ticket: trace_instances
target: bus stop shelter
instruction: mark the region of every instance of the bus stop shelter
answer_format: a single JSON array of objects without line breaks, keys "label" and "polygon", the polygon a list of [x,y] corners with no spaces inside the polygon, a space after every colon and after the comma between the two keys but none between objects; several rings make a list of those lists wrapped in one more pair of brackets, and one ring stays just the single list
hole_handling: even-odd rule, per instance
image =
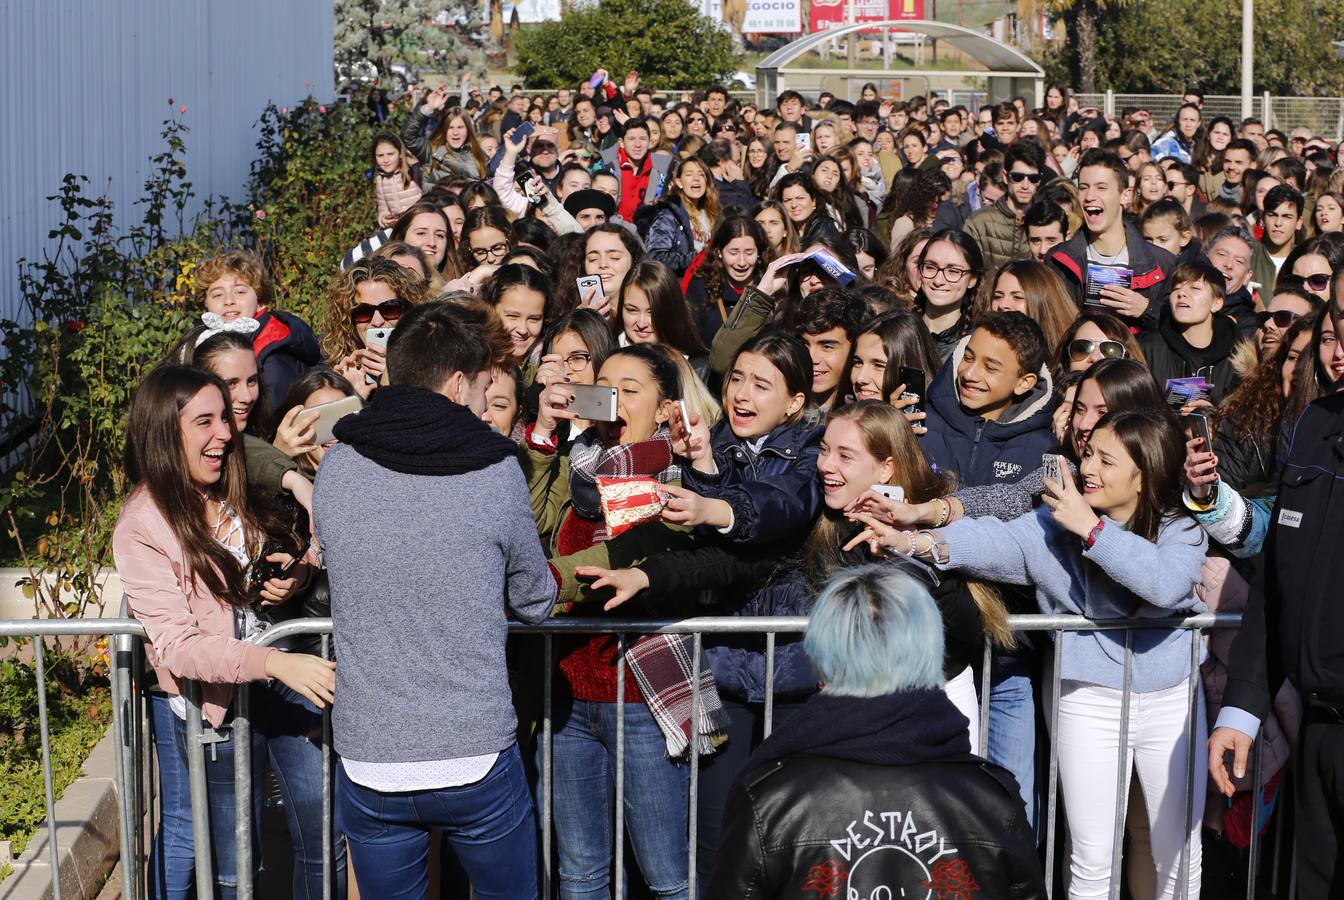
[{"label": "bus stop shelter", "polygon": [[[814,90],[825,80],[865,81],[892,78],[923,80],[926,86],[934,79],[987,79],[989,101],[995,102],[1017,96],[1033,98],[1032,106],[1042,106],[1044,99],[1044,70],[1019,50],[982,32],[952,24],[925,20],[887,20],[849,24],[805,35],[772,53],[756,67],[759,100],[763,105],[773,106],[779,94],[786,90]],[[861,34],[885,47],[883,67],[849,68],[803,68],[792,65],[807,53],[823,53],[836,39]],[[954,48],[984,68],[962,69],[926,67],[924,63],[925,46],[934,41]],[[913,68],[891,68],[893,47],[915,48],[916,62]]]}]

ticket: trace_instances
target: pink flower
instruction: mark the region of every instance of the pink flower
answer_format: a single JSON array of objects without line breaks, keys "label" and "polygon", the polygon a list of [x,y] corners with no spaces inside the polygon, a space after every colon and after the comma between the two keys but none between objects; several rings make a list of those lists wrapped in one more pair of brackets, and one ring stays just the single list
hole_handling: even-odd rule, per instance
[{"label": "pink flower", "polygon": [[178,110],[180,114],[184,114],[187,112],[187,108],[185,105],[181,105]]},{"label": "pink flower", "polygon": [[260,220],[264,220],[266,218],[266,214],[264,210],[259,209],[255,211],[255,217]]},{"label": "pink flower", "polygon": [[327,108],[323,105],[319,105],[318,109],[320,113],[324,114],[327,112]]},{"label": "pink flower", "polygon": [[287,106],[281,108],[282,115],[288,115],[289,110]]}]

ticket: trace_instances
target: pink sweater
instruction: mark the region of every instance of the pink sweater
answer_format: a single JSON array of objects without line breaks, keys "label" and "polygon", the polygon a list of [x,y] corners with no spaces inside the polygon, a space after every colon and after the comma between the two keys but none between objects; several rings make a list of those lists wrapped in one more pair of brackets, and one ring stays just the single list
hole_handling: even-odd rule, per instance
[{"label": "pink sweater", "polygon": [[149,636],[148,657],[155,670],[161,687],[169,694],[179,694],[178,677],[201,681],[204,716],[216,727],[223,721],[235,684],[266,679],[266,658],[273,650],[235,639],[233,610],[191,579],[184,553],[167,520],[146,490],[136,487],[123,506],[113,536],[114,557],[131,612],[145,628]]}]

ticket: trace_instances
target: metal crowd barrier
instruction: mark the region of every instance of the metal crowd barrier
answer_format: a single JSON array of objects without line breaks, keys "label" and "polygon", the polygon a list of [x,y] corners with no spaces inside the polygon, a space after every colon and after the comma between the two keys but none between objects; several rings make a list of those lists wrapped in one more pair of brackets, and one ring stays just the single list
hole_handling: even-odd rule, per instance
[{"label": "metal crowd barrier", "polygon": [[[132,618],[93,620],[0,620],[0,636],[33,639],[53,897],[62,898],[46,701],[44,637],[108,635],[119,820],[122,897],[146,897],[148,847],[155,828],[155,774],[144,686],[143,627]],[[765,735],[770,733],[774,712],[773,669],[777,635],[804,632],[806,617],[702,617],[675,621],[596,619],[553,619],[535,626],[511,623],[511,634],[540,634],[544,644],[543,710],[541,727],[540,810],[543,897],[553,897],[553,746],[552,689],[555,637],[566,635],[615,634],[618,644],[614,859],[613,891],[617,900],[624,896],[625,652],[628,637],[655,633],[692,635],[694,651],[692,722],[698,721],[701,708],[699,681],[703,636],[721,634],[764,634],[766,651]],[[1016,631],[1049,633],[1057,648],[1065,631],[1126,630],[1120,735],[1127,734],[1132,690],[1134,631],[1170,628],[1190,632],[1189,719],[1196,722],[1203,631],[1239,625],[1240,615],[1223,613],[1176,618],[1093,621],[1080,616],[1054,615],[1011,616],[1010,625]],[[240,688],[235,694],[233,728],[236,808],[237,897],[254,896],[252,777],[249,692]],[[188,765],[191,790],[197,896],[214,894],[199,684],[183,682],[187,701]],[[1058,733],[1061,655],[1055,652],[1050,680],[1048,777],[1044,789],[1045,872],[1050,897],[1062,892],[1054,877],[1060,821],[1058,803],[1058,752],[1054,736]],[[330,708],[322,716],[325,898],[332,897],[334,853],[332,775]],[[1111,897],[1119,898],[1127,796],[1126,740],[1120,740],[1113,848]],[[697,897],[697,814],[700,756],[698,741],[691,739],[689,757],[688,894]],[[1186,844],[1182,849],[1179,876],[1183,898],[1188,891],[1189,841],[1196,790],[1205,790],[1206,772],[1195,772],[1196,745],[1191,740],[1185,767]],[[321,635],[322,656],[330,657],[331,619],[296,619],[269,628],[257,642],[265,646],[298,635]],[[986,640],[980,686],[980,754],[987,745],[992,648]],[[1277,805],[1273,859],[1273,884],[1277,886],[1284,852],[1286,780]],[[1262,843],[1259,827],[1251,827],[1246,898],[1256,898]],[[1253,788],[1257,797],[1261,791],[1262,728],[1253,751]],[[1289,897],[1293,897],[1295,872],[1290,872]]]}]

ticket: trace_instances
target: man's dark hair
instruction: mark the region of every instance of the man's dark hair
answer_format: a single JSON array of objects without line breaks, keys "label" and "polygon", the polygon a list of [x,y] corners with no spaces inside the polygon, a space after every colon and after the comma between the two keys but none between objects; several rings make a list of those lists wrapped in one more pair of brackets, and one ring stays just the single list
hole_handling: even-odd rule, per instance
[{"label": "man's dark hair", "polygon": [[1151,153],[1151,143],[1147,135],[1142,132],[1137,130],[1133,130],[1124,135],[1122,139],[1122,145],[1133,153]]},{"label": "man's dark hair", "polygon": [[1248,125],[1264,125],[1263,121],[1257,117],[1251,116],[1243,119],[1240,124],[1240,130],[1244,130]]},{"label": "man's dark hair", "polygon": [[1163,218],[1169,218],[1173,220],[1173,225],[1178,232],[1188,232],[1192,230],[1192,223],[1190,217],[1183,204],[1171,197],[1164,197],[1150,205],[1143,213],[1141,217],[1141,224]]},{"label": "man's dark hair", "polygon": [[1079,162],[1077,169],[1080,173],[1084,168],[1093,167],[1103,167],[1108,169],[1116,176],[1119,190],[1123,192],[1128,187],[1130,172],[1128,168],[1118,155],[1112,152],[1098,148],[1089,150],[1085,152]]},{"label": "man's dark hair", "polygon": [[1042,227],[1053,223],[1059,225],[1061,234],[1066,240],[1068,236],[1068,218],[1063,208],[1056,203],[1044,200],[1038,200],[1029,207],[1024,215],[1023,221],[1024,227]]},{"label": "man's dark hair", "polygon": [[1200,179],[1200,173],[1192,164],[1177,161],[1169,167],[1169,171],[1174,170],[1179,172],[1187,184],[1198,188]]},{"label": "man's dark hair", "polygon": [[431,301],[413,306],[401,317],[389,340],[387,351],[387,369],[390,383],[416,386],[439,392],[455,371],[471,377],[505,363],[511,356],[511,341],[491,309],[478,302],[463,304],[446,301]]},{"label": "man's dark hair", "polygon": [[940,123],[945,123],[949,118],[954,117],[960,118],[961,114],[958,107],[951,107],[942,111],[939,118]]},{"label": "man's dark hair", "polygon": [[1005,172],[1010,172],[1014,163],[1021,162],[1033,168],[1039,173],[1044,172],[1046,166],[1044,149],[1036,140],[1027,140],[1014,142],[1005,152],[1003,164]]},{"label": "man's dark hair", "polygon": [[1288,184],[1279,184],[1268,191],[1264,198],[1263,205],[1264,214],[1268,215],[1284,202],[1294,204],[1299,218],[1304,210],[1305,202],[1303,194]]},{"label": "man's dark hair", "polygon": [[785,130],[792,131],[796,134],[799,129],[798,123],[786,121],[782,121],[774,127],[774,133],[778,133]]},{"label": "man's dark hair", "polygon": [[800,103],[806,105],[803,97],[797,90],[785,90],[778,95],[776,105],[777,110],[784,103],[791,100],[796,100]]},{"label": "man's dark hair", "polygon": [[1290,182],[1298,190],[1302,190],[1307,181],[1307,175],[1305,163],[1302,159],[1294,156],[1286,156],[1270,164],[1269,171],[1283,182]]},{"label": "man's dark hair", "polygon": [[705,94],[706,99],[712,95],[719,94],[723,96],[726,101],[729,97],[727,90],[724,86],[718,84],[714,84],[706,89]]},{"label": "man's dark hair", "polygon": [[1195,96],[1201,104],[1205,100],[1205,95],[1203,91],[1196,87],[1188,87],[1183,91],[1182,96]]},{"label": "man's dark hair", "polygon": [[1202,281],[1209,285],[1211,290],[1217,299],[1226,299],[1226,280],[1221,271],[1202,258],[1184,262],[1177,265],[1172,272],[1170,282],[1170,290],[1174,290],[1184,284]]},{"label": "man's dark hair", "polygon": [[855,120],[868,119],[879,119],[879,107],[877,103],[872,101],[866,101],[858,104],[854,115]]},{"label": "man's dark hair", "polygon": [[1233,150],[1241,150],[1246,152],[1254,163],[1258,151],[1255,144],[1248,139],[1238,138],[1229,142],[1224,151],[1224,156],[1229,152]]},{"label": "man's dark hair", "polygon": [[992,115],[992,121],[996,122],[1008,119],[1015,121],[1019,121],[1020,117],[1016,106],[1010,100],[994,105]]},{"label": "man's dark hair", "polygon": [[866,306],[858,291],[846,287],[834,286],[814,291],[800,302],[795,319],[796,331],[800,337],[805,334],[819,334],[838,327],[843,329],[851,343],[857,338],[866,314]]},{"label": "man's dark hair", "polygon": [[633,118],[626,122],[622,131],[622,136],[633,129],[643,130],[647,135],[651,135],[650,128],[647,119],[643,117]]},{"label": "man's dark hair", "polygon": [[976,320],[975,327],[984,330],[1007,343],[1016,355],[1021,374],[1038,374],[1047,362],[1047,343],[1040,326],[1032,319],[1023,313],[1013,312],[991,312],[983,314]]}]

